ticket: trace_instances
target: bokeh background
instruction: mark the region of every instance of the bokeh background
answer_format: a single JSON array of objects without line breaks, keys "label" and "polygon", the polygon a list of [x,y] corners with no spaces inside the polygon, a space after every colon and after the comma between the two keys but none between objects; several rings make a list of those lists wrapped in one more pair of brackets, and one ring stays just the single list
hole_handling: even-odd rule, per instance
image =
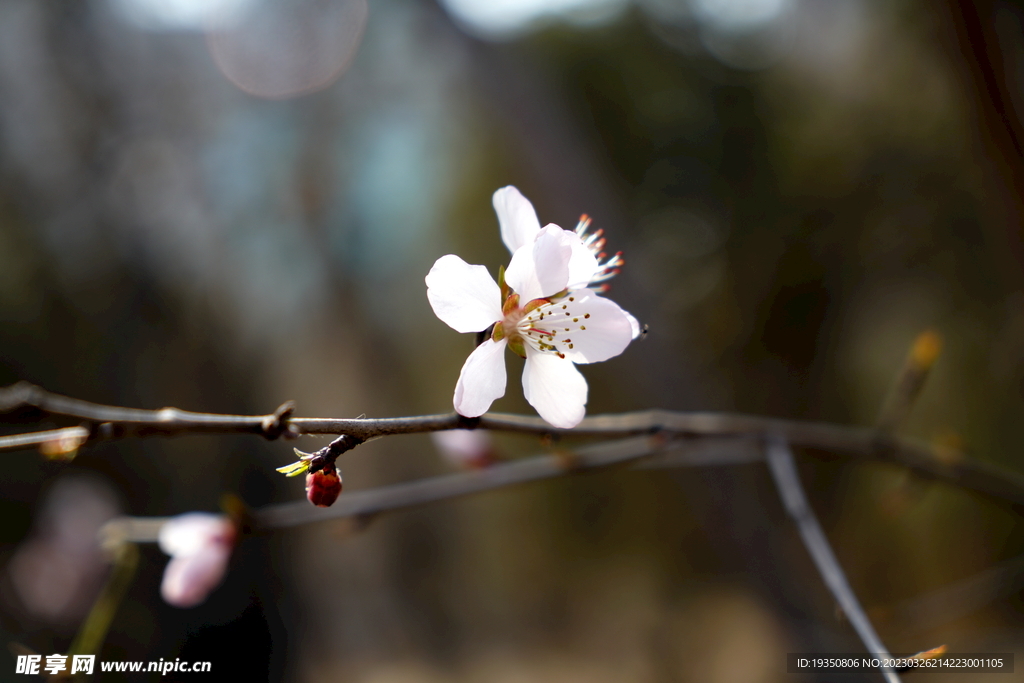
[{"label": "bokeh background", "polygon": [[[590,384],[589,413],[647,409],[714,410],[871,425],[915,335],[935,328],[945,349],[905,430],[1021,472],[1024,374],[1024,11],[1017,2],[817,0],[6,0],[0,4],[0,385],[24,379],[85,400],[136,407],[262,414],[291,398],[303,416],[394,416],[448,411],[458,371],[473,345],[432,316],[422,279],[437,258],[450,252],[493,269],[507,260],[489,200],[494,189],[514,183],[534,202],[542,221],[569,227],[586,211],[628,261],[609,294],[651,328],[619,358],[583,370]],[[201,607],[180,611],[158,600],[165,556],[149,546],[99,658],[211,660],[217,679],[235,670],[248,680],[382,683],[564,681],[796,681],[784,668],[787,651],[858,652],[862,648],[835,608],[784,514],[763,464],[716,469],[606,473],[555,481],[395,514],[360,529],[334,522],[244,541],[224,585]],[[0,485],[0,636],[46,654],[65,650],[104,575],[84,537],[109,515],[215,510],[226,491],[254,506],[302,498],[302,482],[275,474],[295,445],[237,437],[185,437],[98,445],[63,465],[27,452],[6,454]],[[1016,511],[898,470],[803,453],[801,475],[851,581],[891,651],[914,652],[944,643],[957,652],[1011,652],[1024,641],[1022,536]],[[341,462],[348,491],[452,470],[428,437],[409,436],[364,444]],[[511,358],[509,392],[494,409],[528,413]],[[542,451],[536,439],[497,438],[503,458]],[[39,427],[39,416],[25,411],[7,417],[4,433]],[[5,652],[0,679],[15,670]]]}]

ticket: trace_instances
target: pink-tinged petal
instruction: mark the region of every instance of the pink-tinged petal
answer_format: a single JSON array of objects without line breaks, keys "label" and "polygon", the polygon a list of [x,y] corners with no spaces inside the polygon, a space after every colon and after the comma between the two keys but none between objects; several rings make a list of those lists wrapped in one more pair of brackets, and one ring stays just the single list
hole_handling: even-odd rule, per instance
[{"label": "pink-tinged petal", "polygon": [[484,266],[469,264],[457,256],[449,254],[438,259],[426,277],[428,299],[437,317],[457,331],[462,333],[482,331],[502,318],[500,289]]},{"label": "pink-tinged petal", "polygon": [[210,513],[193,512],[180,515],[169,520],[160,528],[158,540],[161,550],[172,557],[178,557],[190,555],[200,552],[212,543],[226,544],[229,548],[233,543],[236,533],[233,523],[226,517]]},{"label": "pink-tinged petal", "polygon": [[477,417],[486,412],[494,401],[505,394],[506,376],[504,360],[504,349],[507,343],[505,339],[496,342],[492,339],[488,339],[478,346],[467,359],[460,374],[454,396],[454,409],[461,415],[468,417]]},{"label": "pink-tinged petal", "polygon": [[[633,339],[632,317],[614,302],[599,296],[591,290],[585,289],[571,292],[569,296],[556,301],[554,316],[556,326],[564,318],[564,325],[569,331],[557,330],[558,350],[564,353],[568,360],[580,364],[600,362],[621,354]],[[566,306],[563,310],[558,304]]]},{"label": "pink-tinged petal", "polygon": [[566,288],[569,274],[569,263],[572,253],[572,239],[575,235],[564,230],[553,224],[549,224],[540,231],[533,243],[523,246],[514,253],[505,274],[505,282],[520,296],[520,300],[525,302],[554,295]]},{"label": "pink-tinged petal", "polygon": [[568,289],[572,290],[586,288],[598,273],[599,269],[599,263],[597,258],[593,253],[574,232],[565,231],[575,239],[570,240],[572,250],[569,264]]},{"label": "pink-tinged petal", "polygon": [[586,382],[582,375],[568,359],[561,358],[554,353],[537,351],[527,344],[527,356],[522,381],[525,397],[543,419],[555,427],[568,429],[576,426],[584,417],[588,390]]},{"label": "pink-tinged petal", "polygon": [[515,253],[518,249],[532,242],[541,228],[539,220],[532,204],[513,186],[507,186],[496,191],[493,195],[492,202],[498,218],[502,239],[511,253]]},{"label": "pink-tinged petal", "polygon": [[622,312],[627,316],[631,327],[632,339],[635,339],[639,337],[642,331],[642,327],[637,319],[629,313],[625,311]]},{"label": "pink-tinged petal", "polygon": [[195,554],[173,557],[166,567],[161,586],[161,595],[168,604],[182,608],[194,607],[205,601],[208,596],[222,581],[226,573],[232,546],[219,543],[211,543]]},{"label": "pink-tinged petal", "polygon": [[449,462],[461,468],[478,469],[489,465],[495,460],[493,443],[489,432],[485,430],[446,430],[448,431],[432,432],[431,437],[435,445],[444,457]]}]

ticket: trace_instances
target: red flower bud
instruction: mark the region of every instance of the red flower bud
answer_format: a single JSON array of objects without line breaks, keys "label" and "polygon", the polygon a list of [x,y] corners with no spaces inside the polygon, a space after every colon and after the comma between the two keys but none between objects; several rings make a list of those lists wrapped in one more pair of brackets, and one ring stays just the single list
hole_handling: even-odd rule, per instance
[{"label": "red flower bud", "polygon": [[342,490],[342,481],[334,465],[329,465],[314,473],[307,474],[306,481],[306,491],[308,500],[317,507],[329,507],[336,501]]}]

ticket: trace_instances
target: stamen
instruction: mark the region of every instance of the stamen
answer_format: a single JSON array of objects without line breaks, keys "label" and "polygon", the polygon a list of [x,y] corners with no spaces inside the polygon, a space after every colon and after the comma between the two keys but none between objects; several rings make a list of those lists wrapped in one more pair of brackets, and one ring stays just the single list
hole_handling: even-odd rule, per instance
[{"label": "stamen", "polygon": [[[584,213],[576,227],[575,231],[583,243],[595,256],[598,262],[598,267],[588,285],[595,285],[603,282],[618,274],[618,270],[624,263],[621,252],[616,253],[613,257],[608,258],[603,250],[607,240],[603,237],[603,229],[599,229],[590,234],[589,230],[591,223],[591,218]],[[598,289],[594,291],[606,291],[606,289]]]}]

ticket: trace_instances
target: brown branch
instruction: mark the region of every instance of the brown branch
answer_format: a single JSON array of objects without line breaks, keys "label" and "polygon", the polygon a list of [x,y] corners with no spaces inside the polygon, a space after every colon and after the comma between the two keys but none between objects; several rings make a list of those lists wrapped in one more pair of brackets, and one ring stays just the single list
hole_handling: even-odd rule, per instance
[{"label": "brown branch", "polygon": [[[76,418],[89,424],[89,435],[86,443],[114,439],[155,435],[172,435],[188,433],[243,433],[260,435],[268,439],[275,439],[282,435],[288,438],[299,435],[287,422],[295,407],[293,402],[286,402],[271,414],[259,416],[226,415],[192,412],[169,407],[156,410],[135,409],[97,404],[52,393],[25,381],[0,389],[0,414],[28,407],[34,408],[46,414]],[[0,437],[0,451],[25,447],[18,440],[26,435]]]},{"label": "brown branch", "polygon": [[[222,415],[184,411],[173,408],[152,411],[110,407],[55,395],[28,384],[18,384],[0,390],[0,413],[28,405],[50,414],[72,417],[84,421],[89,434],[83,445],[110,439],[140,436],[206,433],[248,433],[270,438],[308,434],[349,435],[362,442],[381,436],[473,428],[527,434],[614,438],[655,434],[700,439],[710,437],[764,437],[777,434],[792,445],[859,459],[884,461],[904,466],[926,477],[940,479],[984,495],[1024,506],[1024,476],[992,464],[970,458],[958,451],[939,449],[919,440],[879,433],[876,429],[737,414],[702,412],[687,413],[658,410],[586,417],[574,430],[555,429],[538,417],[495,413],[469,419],[453,413],[434,415],[388,418],[331,419],[291,417],[293,406],[289,401],[271,415],[253,416]],[[0,451],[23,448],[41,443],[37,435],[0,436]]]}]

